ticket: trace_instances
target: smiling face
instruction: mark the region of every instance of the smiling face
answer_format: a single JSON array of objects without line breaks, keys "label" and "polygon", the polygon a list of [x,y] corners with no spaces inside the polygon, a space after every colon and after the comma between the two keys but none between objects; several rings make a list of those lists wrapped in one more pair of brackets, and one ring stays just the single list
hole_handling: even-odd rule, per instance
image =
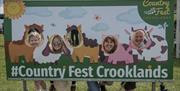
[{"label": "smiling face", "polygon": [[33,47],[37,47],[41,42],[41,38],[40,34],[39,34],[35,32],[29,35],[29,44]]},{"label": "smiling face", "polygon": [[115,38],[109,37],[109,36],[105,38],[103,42],[103,48],[106,53],[112,53],[116,50],[117,46],[117,44]]},{"label": "smiling face", "polygon": [[132,40],[134,45],[138,47],[142,44],[144,40],[144,36],[143,32],[139,30],[139,31],[134,32],[133,39]]},{"label": "smiling face", "polygon": [[55,36],[52,41],[52,47],[54,51],[56,51],[61,50],[62,46],[62,40],[60,36]]},{"label": "smiling face", "polygon": [[44,39],[42,32],[43,32],[43,26],[40,26],[36,24],[34,24],[29,26],[25,25],[25,29],[26,29],[24,38],[25,40],[26,45],[30,47],[37,47],[41,45]]}]

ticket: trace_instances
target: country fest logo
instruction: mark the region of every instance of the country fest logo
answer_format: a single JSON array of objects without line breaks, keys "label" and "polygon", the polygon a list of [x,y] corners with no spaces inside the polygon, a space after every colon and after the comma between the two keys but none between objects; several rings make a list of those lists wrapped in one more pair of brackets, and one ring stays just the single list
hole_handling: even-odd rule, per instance
[{"label": "country fest logo", "polygon": [[156,16],[165,16],[170,15],[170,1],[166,0],[153,0],[155,1],[151,0],[144,0],[142,4],[143,4],[144,12],[145,15],[153,16],[151,15]]}]

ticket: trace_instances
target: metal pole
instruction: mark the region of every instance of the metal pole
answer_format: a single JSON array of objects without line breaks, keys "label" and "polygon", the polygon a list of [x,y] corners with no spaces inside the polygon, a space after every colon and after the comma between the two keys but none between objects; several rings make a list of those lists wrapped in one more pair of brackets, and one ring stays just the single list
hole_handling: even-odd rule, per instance
[{"label": "metal pole", "polygon": [[156,82],[152,82],[152,91],[156,91]]},{"label": "metal pole", "polygon": [[22,81],[23,87],[23,91],[28,91],[27,86],[27,84],[25,80]]},{"label": "metal pole", "polygon": [[176,23],[177,21],[176,25],[177,29],[176,27],[176,58],[180,58],[180,0],[177,0],[177,10],[176,8],[177,12],[177,20]]}]

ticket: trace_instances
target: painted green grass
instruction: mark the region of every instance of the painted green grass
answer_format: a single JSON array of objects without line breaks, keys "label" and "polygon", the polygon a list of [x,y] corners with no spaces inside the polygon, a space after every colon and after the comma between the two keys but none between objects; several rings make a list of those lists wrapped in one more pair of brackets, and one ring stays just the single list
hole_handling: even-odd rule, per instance
[{"label": "painted green grass", "polygon": [[[6,77],[6,70],[5,61],[4,46],[4,42],[3,37],[0,33],[0,91],[23,91],[22,86],[22,81],[7,80]],[[165,85],[168,90],[169,88],[169,91],[179,91],[180,89],[180,60],[178,59],[176,59],[174,63],[174,81],[170,82],[165,82]],[[137,87],[136,91],[151,91],[151,82],[138,82],[137,85]],[[79,83],[78,81],[77,87],[77,91],[87,91],[87,86],[85,81],[80,81]],[[121,89],[120,82],[113,82],[115,83],[111,86],[107,86],[108,91],[119,91],[120,87]],[[34,82],[32,81],[27,81],[27,83],[28,91],[35,91],[34,88]],[[160,85],[158,81],[156,85],[156,90],[159,91],[159,85]],[[49,81],[46,81],[47,85],[49,86]]]}]

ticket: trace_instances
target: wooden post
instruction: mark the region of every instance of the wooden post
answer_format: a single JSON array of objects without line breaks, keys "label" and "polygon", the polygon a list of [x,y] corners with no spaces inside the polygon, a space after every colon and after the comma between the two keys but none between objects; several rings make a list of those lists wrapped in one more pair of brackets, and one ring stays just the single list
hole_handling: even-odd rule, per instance
[{"label": "wooden post", "polygon": [[23,91],[28,91],[27,86],[27,84],[25,80],[22,81],[23,87]]},{"label": "wooden post", "polygon": [[177,17],[176,23],[177,21],[176,26],[176,58],[180,58],[180,0],[177,0],[177,10],[176,8],[177,12],[176,14],[178,15],[176,15]]},{"label": "wooden post", "polygon": [[156,91],[156,82],[152,82],[152,91]]}]

